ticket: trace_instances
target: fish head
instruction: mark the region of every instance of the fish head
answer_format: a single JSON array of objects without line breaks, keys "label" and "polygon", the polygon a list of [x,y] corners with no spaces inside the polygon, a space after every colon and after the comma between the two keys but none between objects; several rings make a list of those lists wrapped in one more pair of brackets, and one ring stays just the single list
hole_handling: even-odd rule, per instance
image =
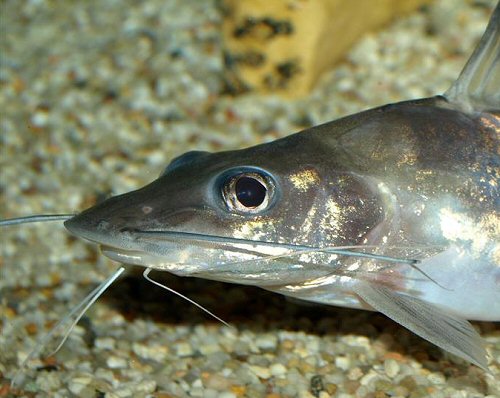
[{"label": "fish head", "polygon": [[[158,179],[138,190],[111,198],[79,214],[64,224],[71,233],[101,245],[104,254],[117,261],[168,271],[175,274],[258,285],[300,281],[328,273],[339,259],[340,254],[319,252],[317,248],[359,245],[366,242],[366,237],[384,218],[382,202],[378,194],[363,177],[336,166],[330,159],[326,162],[325,157],[332,157],[312,135],[297,134],[281,140],[241,150],[215,153],[201,152],[189,152],[173,160]],[[314,266],[319,262],[325,266],[320,269]],[[294,268],[301,272],[291,272]]]}]

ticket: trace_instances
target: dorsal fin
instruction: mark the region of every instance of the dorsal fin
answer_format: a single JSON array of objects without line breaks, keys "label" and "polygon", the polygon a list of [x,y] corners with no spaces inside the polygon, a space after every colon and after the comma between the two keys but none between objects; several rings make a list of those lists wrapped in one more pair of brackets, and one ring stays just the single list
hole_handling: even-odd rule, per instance
[{"label": "dorsal fin", "polygon": [[490,20],[485,32],[476,48],[461,73],[459,77],[444,95],[451,102],[459,106],[466,112],[496,110],[500,110],[500,1],[496,7]]}]

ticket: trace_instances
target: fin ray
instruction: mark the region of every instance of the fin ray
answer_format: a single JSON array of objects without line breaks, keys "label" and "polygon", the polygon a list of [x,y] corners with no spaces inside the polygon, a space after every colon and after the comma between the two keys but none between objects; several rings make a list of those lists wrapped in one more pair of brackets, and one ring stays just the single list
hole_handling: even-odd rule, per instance
[{"label": "fin ray", "polygon": [[488,369],[485,349],[482,338],[468,321],[450,313],[420,299],[396,292],[383,285],[365,282],[360,282],[355,291],[362,299],[375,309],[392,319],[416,334],[441,348],[470,362],[487,371]]},{"label": "fin ray", "polygon": [[462,71],[459,77],[444,95],[448,100],[460,106],[467,112],[478,111],[487,111],[500,110],[500,1],[495,8],[485,32],[469,60]]}]

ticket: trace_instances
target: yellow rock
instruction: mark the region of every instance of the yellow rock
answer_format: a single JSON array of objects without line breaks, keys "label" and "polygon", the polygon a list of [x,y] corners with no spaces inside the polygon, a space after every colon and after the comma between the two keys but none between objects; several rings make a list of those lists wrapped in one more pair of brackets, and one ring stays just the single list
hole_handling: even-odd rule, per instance
[{"label": "yellow rock", "polygon": [[331,67],[363,33],[379,27],[393,18],[413,10],[431,0],[223,0],[225,15],[223,26],[224,43],[226,52],[227,76],[228,90],[235,93],[253,89],[263,92],[274,92],[293,97],[301,96],[308,93],[323,71]]}]

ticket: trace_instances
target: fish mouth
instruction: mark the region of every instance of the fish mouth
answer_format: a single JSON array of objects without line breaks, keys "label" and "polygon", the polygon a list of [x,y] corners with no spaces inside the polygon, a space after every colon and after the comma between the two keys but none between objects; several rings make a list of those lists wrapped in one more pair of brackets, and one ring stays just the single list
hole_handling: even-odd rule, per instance
[{"label": "fish mouth", "polygon": [[[141,230],[129,227],[121,220],[114,222],[108,218],[100,216],[99,208],[91,208],[66,221],[64,225],[71,234],[100,246],[102,254],[112,260],[123,264],[134,265],[166,271],[182,276],[188,276],[199,270],[199,264],[192,260],[188,246],[173,239],[160,240],[148,238],[144,239],[140,234]],[[203,263],[203,259],[199,255],[198,262]]]},{"label": "fish mouth", "polygon": [[[84,239],[99,246],[103,255],[114,261],[124,264],[148,267],[154,266],[160,261],[146,252],[141,248],[132,232],[126,229],[116,230],[111,227],[110,223],[104,221],[92,222],[90,217],[86,217],[84,212],[66,221],[64,225],[71,234]],[[166,269],[163,264],[162,268]]]},{"label": "fish mouth", "polygon": [[[99,245],[104,254],[108,253],[113,256],[116,253],[123,253],[125,259],[129,255],[131,259],[137,258],[142,251],[137,242],[132,229],[117,226],[103,218],[93,217],[91,212],[92,208],[65,221],[64,226],[70,233],[78,237]],[[128,261],[122,261],[128,263]]]},{"label": "fish mouth", "polygon": [[137,265],[146,265],[143,260],[144,256],[143,252],[136,250],[129,250],[113,246],[101,244],[99,247],[102,254],[114,261],[126,264]]},{"label": "fish mouth", "polygon": [[191,275],[199,269],[196,266],[187,264],[180,264],[174,260],[170,261],[165,256],[161,256],[141,250],[133,249],[125,249],[120,247],[112,246],[105,244],[101,244],[100,249],[103,255],[114,261],[124,264],[140,266],[147,268],[151,268],[162,271],[166,271],[179,276],[187,276]]}]

